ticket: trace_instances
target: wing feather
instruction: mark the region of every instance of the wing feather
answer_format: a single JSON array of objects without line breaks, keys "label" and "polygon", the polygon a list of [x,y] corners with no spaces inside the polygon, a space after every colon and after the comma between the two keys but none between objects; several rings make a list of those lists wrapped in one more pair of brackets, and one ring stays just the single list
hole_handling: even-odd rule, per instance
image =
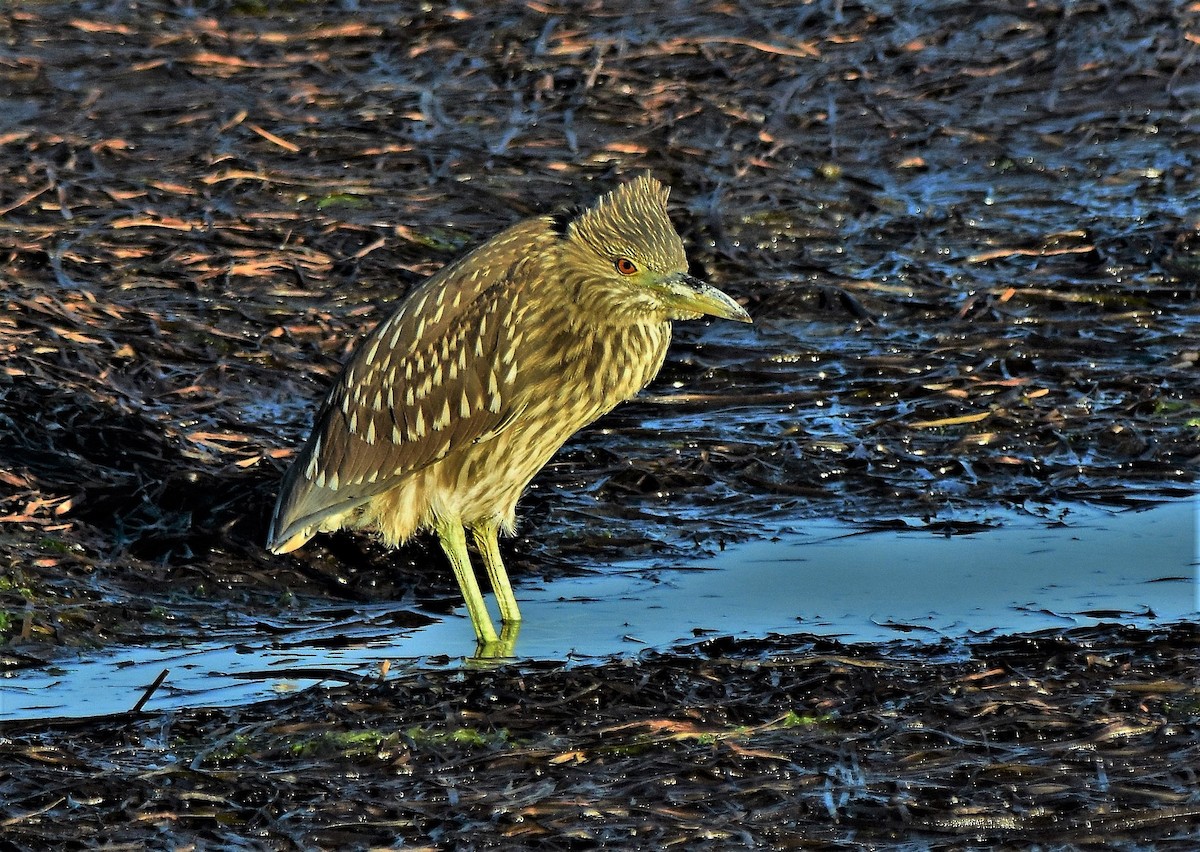
[{"label": "wing feather", "polygon": [[295,548],[314,533],[322,521],[348,511],[396,485],[399,480],[480,439],[493,436],[511,417],[510,404],[517,374],[515,345],[521,337],[510,325],[525,312],[522,282],[532,273],[526,252],[514,260],[509,239],[534,239],[549,230],[541,220],[531,220],[502,233],[459,262],[430,278],[363,340],[332,387],[316,417],[313,432],[286,475],[274,514],[269,546],[280,553]]}]

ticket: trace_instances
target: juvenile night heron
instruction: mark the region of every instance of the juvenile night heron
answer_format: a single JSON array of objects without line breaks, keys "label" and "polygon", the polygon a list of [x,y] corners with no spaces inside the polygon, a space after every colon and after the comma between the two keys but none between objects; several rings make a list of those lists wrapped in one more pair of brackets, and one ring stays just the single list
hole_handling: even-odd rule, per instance
[{"label": "juvenile night heron", "polygon": [[[463,594],[482,654],[509,653],[520,614],[497,544],[498,533],[512,533],[517,500],[533,477],[570,436],[646,386],[663,364],[674,320],[714,316],[750,323],[748,313],[724,293],[688,275],[684,246],[667,217],[668,188],[643,175],[605,195],[584,210],[518,222],[424,282],[363,340],[326,396],[310,436],[284,478],[269,535],[269,549],[282,554],[300,547],[318,532],[354,527],[375,530],[387,545],[396,546],[423,530],[435,530]],[[464,528],[471,531],[496,596],[506,636],[498,638],[470,562]]]}]

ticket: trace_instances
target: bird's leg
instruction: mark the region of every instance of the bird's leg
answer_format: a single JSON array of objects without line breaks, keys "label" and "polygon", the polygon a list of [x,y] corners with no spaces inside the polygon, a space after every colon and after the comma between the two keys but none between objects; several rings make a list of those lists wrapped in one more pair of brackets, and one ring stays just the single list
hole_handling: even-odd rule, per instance
[{"label": "bird's leg", "polygon": [[479,642],[474,656],[467,660],[468,665],[473,668],[484,669],[492,669],[515,655],[515,647],[520,630],[520,622],[505,622],[501,627],[498,640],[493,643]]},{"label": "bird's leg", "polygon": [[441,545],[452,567],[466,605],[477,639],[481,646],[494,646],[498,641],[498,637],[485,604],[469,558],[463,526],[455,520],[437,520],[436,531]]},{"label": "bird's leg", "polygon": [[499,522],[488,520],[472,528],[475,543],[481,555],[499,606],[503,627],[521,622],[521,617],[516,599],[498,548]]}]

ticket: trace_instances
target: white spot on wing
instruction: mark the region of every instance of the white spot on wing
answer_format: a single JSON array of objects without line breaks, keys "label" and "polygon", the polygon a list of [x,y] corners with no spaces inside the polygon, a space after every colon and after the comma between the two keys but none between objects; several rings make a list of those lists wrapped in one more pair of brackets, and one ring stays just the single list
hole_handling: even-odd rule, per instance
[{"label": "white spot on wing", "polygon": [[449,403],[448,399],[444,399],[442,409],[432,422],[432,427],[433,431],[440,431],[449,425],[450,415]]},{"label": "white spot on wing", "polygon": [[497,378],[494,371],[489,371],[488,388],[489,399],[488,400],[488,409],[493,413],[499,413],[502,403],[497,384]]},{"label": "white spot on wing", "polygon": [[[414,305],[412,311],[414,316],[420,316],[423,312],[428,297],[428,293],[424,293]],[[421,337],[418,333],[417,338]]]}]

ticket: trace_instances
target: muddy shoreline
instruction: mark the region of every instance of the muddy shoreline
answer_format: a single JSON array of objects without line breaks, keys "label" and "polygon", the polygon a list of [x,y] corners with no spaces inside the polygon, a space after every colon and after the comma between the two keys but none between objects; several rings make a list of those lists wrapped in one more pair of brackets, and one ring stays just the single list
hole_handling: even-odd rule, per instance
[{"label": "muddy shoreline", "polygon": [[419,848],[593,848],[597,846],[713,848],[962,848],[966,846],[1143,849],[1191,848],[1200,834],[1196,678],[1200,637],[1192,626],[1149,632],[1111,627],[994,640],[965,647],[851,646],[800,635],[749,642],[715,638],[680,654],[651,654],[603,665],[525,664],[449,672],[413,672],[230,710],[206,710],[8,725],[0,745],[6,806],[5,843],[10,849],[58,846],[70,824],[69,849],[171,842],[224,845],[234,837],[246,848],[371,848],[401,843]]},{"label": "muddy shoreline", "polygon": [[[727,545],[830,516],[871,529],[905,518],[930,525],[988,506],[1041,511],[1064,504],[1130,505],[1192,495],[1200,458],[1197,324],[1200,94],[1197,9],[1187,3],[931,1],[673,5],[149,2],[8,4],[0,13],[0,656],[7,679],[87,650],[203,635],[215,612],[266,624],[296,596],[347,603],[414,599],[435,615],[458,604],[451,576],[428,541],[391,555],[365,536],[332,535],[284,560],[261,549],[275,488],[316,401],[356,339],[423,277],[519,217],[585,201],[646,168],[674,188],[671,209],[697,273],[740,299],[757,321],[752,329],[682,324],[662,374],[643,396],[576,437],[539,477],[521,507],[520,535],[501,544],[515,579],[601,571],[616,558],[699,560]],[[804,636],[733,642],[580,667],[533,661],[489,670],[393,672],[390,680],[306,692],[271,704],[64,723],[33,720],[0,728],[0,847],[18,849],[213,845],[252,849],[367,848],[373,845],[587,848],[602,844],[832,848],[1195,847],[1197,827],[1195,635],[1188,625],[1145,631],[1111,627],[987,641],[947,660],[899,646],[848,646]]]}]

